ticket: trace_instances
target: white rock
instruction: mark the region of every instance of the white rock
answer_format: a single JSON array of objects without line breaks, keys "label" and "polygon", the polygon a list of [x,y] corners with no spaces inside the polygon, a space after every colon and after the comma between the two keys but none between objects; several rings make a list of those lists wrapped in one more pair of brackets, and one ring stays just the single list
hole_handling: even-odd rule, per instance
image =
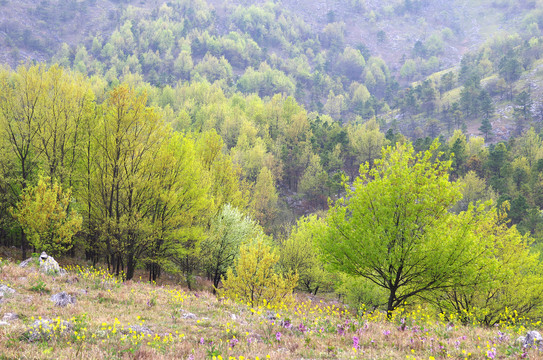
[{"label": "white rock", "polygon": [[49,256],[44,252],[40,255],[40,271],[41,271],[48,274],[57,274],[61,273],[61,269],[58,263],[53,257]]},{"label": "white rock", "polygon": [[189,312],[187,312],[182,315],[183,320],[184,319],[197,319],[196,315]]},{"label": "white rock", "polygon": [[20,265],[18,266],[23,268],[28,266],[33,260],[33,258],[29,258],[23,261],[19,264]]},{"label": "white rock", "polygon": [[539,345],[542,341],[543,343],[543,338],[539,332],[535,331],[529,331],[526,335],[525,343],[528,345]]}]

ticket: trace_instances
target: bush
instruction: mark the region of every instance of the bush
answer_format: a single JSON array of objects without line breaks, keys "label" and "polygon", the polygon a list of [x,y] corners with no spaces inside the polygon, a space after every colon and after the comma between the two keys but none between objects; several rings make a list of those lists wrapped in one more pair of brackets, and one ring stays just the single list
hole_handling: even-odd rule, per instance
[{"label": "bush", "polygon": [[283,305],[287,306],[293,303],[294,299],[292,293],[297,284],[298,278],[298,274],[288,274],[284,277],[274,271],[274,267],[279,259],[279,255],[272,251],[270,247],[259,241],[255,244],[250,246],[243,245],[240,250],[240,255],[235,267],[235,272],[231,267],[227,272],[226,277],[223,281],[223,288],[218,290],[220,296],[229,298],[249,303],[252,306],[267,305],[274,306]]}]

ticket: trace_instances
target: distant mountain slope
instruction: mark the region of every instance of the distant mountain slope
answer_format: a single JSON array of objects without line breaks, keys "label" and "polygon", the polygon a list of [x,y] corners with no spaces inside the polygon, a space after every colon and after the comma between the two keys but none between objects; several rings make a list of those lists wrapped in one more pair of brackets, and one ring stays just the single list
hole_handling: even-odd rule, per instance
[{"label": "distant mountain slope", "polygon": [[147,8],[153,8],[159,6],[165,0],[151,0],[147,1],[137,0],[0,0],[0,63],[8,64],[14,66],[21,61],[49,61],[64,42],[74,47],[92,35],[99,34],[108,35],[115,29],[122,13],[127,6],[132,5]]},{"label": "distant mountain slope", "polygon": [[501,32],[511,32],[523,30],[525,15],[537,7],[534,1],[457,0],[445,1],[417,0],[390,1],[368,0],[334,1],[330,0],[281,0],[284,6],[312,26],[315,31],[321,31],[332,20],[345,22],[347,41],[353,45],[364,43],[372,53],[384,59],[392,70],[399,70],[402,63],[402,58],[411,57],[416,41],[426,42],[434,35],[442,37],[444,29],[450,29],[453,35],[448,39],[444,39],[445,43],[437,55],[442,62],[442,68],[450,67],[458,64],[463,54],[469,50],[475,50],[485,41]]},{"label": "distant mountain slope", "polygon": [[[353,46],[363,44],[374,54],[384,59],[393,71],[399,71],[404,60],[412,55],[417,39],[424,43],[433,36],[442,37],[444,31],[450,35],[446,29],[452,30],[452,37],[447,39],[437,54],[441,62],[441,69],[457,65],[462,55],[469,49],[475,49],[482,43],[499,32],[521,30],[526,26],[525,15],[540,5],[534,1],[478,0],[431,1],[427,0],[390,0],[386,1],[368,0],[335,1],[329,0],[281,0],[276,2],[302,19],[317,33],[321,33],[329,22],[345,22],[346,41]],[[166,0],[0,0],[0,62],[15,65],[20,61],[34,60],[47,62],[63,43],[75,46],[91,36],[100,35],[107,38],[120,23],[121,16],[128,6],[132,6],[149,10],[158,9]],[[217,31],[224,34],[231,26],[223,16],[225,7],[239,5],[262,4],[266,1],[252,1],[236,0],[229,2],[211,0],[207,1],[217,10]]]}]

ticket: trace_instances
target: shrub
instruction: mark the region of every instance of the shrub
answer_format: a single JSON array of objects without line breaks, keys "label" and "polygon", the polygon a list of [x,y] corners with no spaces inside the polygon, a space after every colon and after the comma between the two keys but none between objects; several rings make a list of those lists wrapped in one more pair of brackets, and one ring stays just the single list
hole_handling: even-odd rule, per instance
[{"label": "shrub", "polygon": [[288,274],[284,277],[274,271],[274,267],[279,259],[279,255],[274,252],[270,247],[259,241],[255,244],[250,246],[245,245],[240,248],[240,255],[235,267],[235,273],[232,268],[228,269],[225,280],[223,280],[223,288],[219,290],[220,297],[226,297],[249,303],[252,306],[258,306],[264,304],[274,306],[283,304],[287,306],[294,301],[292,293],[297,284],[298,278],[298,274]]}]

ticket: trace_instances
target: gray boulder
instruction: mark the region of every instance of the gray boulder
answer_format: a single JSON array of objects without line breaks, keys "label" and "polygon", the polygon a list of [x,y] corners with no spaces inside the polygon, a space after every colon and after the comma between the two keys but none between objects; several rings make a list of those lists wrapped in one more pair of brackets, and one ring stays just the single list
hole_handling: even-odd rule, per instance
[{"label": "gray boulder", "polygon": [[152,332],[147,326],[139,325],[132,325],[128,327],[123,331],[121,332],[126,333],[134,332],[139,334],[150,335],[152,334]]},{"label": "gray boulder", "polygon": [[20,267],[24,268],[28,266],[34,259],[33,258],[29,258],[25,260],[20,263],[19,266]]},{"label": "gray boulder", "polygon": [[526,336],[521,336],[516,339],[515,344],[522,347],[539,347],[543,346],[543,338],[539,332],[537,331],[531,331],[527,332]]},{"label": "gray boulder", "polygon": [[0,321],[0,326],[7,326],[10,324],[8,322],[4,321]]},{"label": "gray boulder", "polygon": [[0,298],[2,298],[6,296],[6,295],[10,295],[15,293],[16,291],[13,289],[3,284],[1,285],[0,286]]},{"label": "gray boulder", "polygon": [[30,342],[45,340],[49,340],[55,337],[70,336],[73,332],[73,325],[67,321],[61,320],[54,321],[48,320],[42,319],[44,320],[36,320],[33,324],[29,326],[28,330],[23,333],[23,338]]},{"label": "gray boulder", "polygon": [[17,314],[13,313],[5,313],[2,320],[7,322],[12,321],[18,320],[19,316]]},{"label": "gray boulder", "polygon": [[50,300],[55,303],[55,306],[62,307],[64,307],[70,304],[74,304],[76,303],[76,299],[75,297],[70,295],[65,292],[61,292],[56,294],[52,296]]},{"label": "gray boulder", "polygon": [[183,319],[197,319],[197,316],[194,314],[189,312],[185,312],[182,316]]}]

